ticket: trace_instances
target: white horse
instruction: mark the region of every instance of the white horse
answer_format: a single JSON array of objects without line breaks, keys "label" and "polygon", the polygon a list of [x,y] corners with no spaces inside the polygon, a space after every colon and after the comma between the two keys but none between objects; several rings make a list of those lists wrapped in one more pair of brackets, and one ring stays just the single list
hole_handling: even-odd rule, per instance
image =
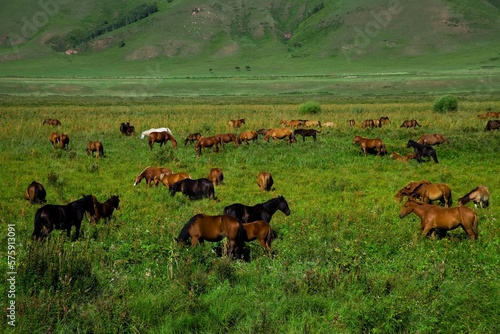
[{"label": "white horse", "polygon": [[161,128],[152,128],[141,133],[141,139],[143,139],[147,136],[152,132],[166,132],[170,134],[171,135],[173,135],[172,131],[168,128],[165,127]]}]

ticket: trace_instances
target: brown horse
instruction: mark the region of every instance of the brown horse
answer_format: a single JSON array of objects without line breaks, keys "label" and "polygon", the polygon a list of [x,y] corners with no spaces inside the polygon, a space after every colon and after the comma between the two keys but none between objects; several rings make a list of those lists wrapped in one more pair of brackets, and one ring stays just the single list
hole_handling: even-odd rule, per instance
[{"label": "brown horse", "polygon": [[184,145],[187,145],[188,142],[192,144],[196,142],[200,137],[201,139],[201,134],[199,133],[192,133],[188,135],[184,141]]},{"label": "brown horse", "polygon": [[485,131],[497,130],[500,129],[500,120],[489,120],[487,123],[486,128],[485,126]]},{"label": "brown horse", "polygon": [[148,186],[152,183],[150,182],[154,180],[155,176],[159,176],[161,174],[171,174],[172,170],[162,167],[154,167],[148,166],[137,176],[134,183],[134,187],[141,182],[141,180],[145,178]]},{"label": "brown horse", "polygon": [[70,141],[70,139],[68,135],[63,133],[63,134],[60,135],[58,141],[59,147],[62,149],[67,149]]},{"label": "brown horse", "polygon": [[383,116],[379,118],[379,121],[381,125],[384,125],[391,124],[391,122],[389,118],[390,117],[384,116]]},{"label": "brown horse", "polygon": [[196,143],[195,145],[195,149],[197,156],[200,156],[203,150],[204,150],[208,147],[209,148],[214,147],[214,151],[217,152],[219,151],[219,144],[221,144],[221,140],[220,138],[216,136],[211,136],[213,137],[200,137]]},{"label": "brown horse", "polygon": [[373,119],[368,119],[364,120],[361,124],[361,127],[364,128],[372,128],[376,127]]},{"label": "brown horse", "polygon": [[57,126],[61,126],[61,122],[57,119],[46,119],[43,121],[43,125],[48,124],[48,125]]},{"label": "brown horse", "polygon": [[102,143],[98,141],[90,141],[87,146],[86,151],[87,155],[93,154],[91,155],[94,156],[94,152],[97,152],[96,158],[104,157],[104,149]]},{"label": "brown horse", "polygon": [[350,127],[354,127],[356,123],[354,119],[350,119],[349,118],[348,123]]},{"label": "brown horse", "polygon": [[58,147],[59,139],[59,133],[57,132],[52,132],[49,136],[49,140],[55,149],[56,148]]},{"label": "brown horse", "polygon": [[257,179],[257,183],[261,190],[264,191],[269,191],[271,190],[274,183],[272,176],[269,172],[260,172],[258,175]]},{"label": "brown horse", "polygon": [[466,204],[471,201],[475,202],[474,203],[475,208],[477,209],[478,205],[478,203],[481,208],[489,207],[489,203],[490,193],[487,187],[483,186],[478,186],[462,197],[458,200],[458,206],[461,206]]},{"label": "brown horse", "polygon": [[154,183],[156,187],[160,182],[162,183],[168,188],[175,183],[182,180],[187,178],[191,179],[191,176],[187,173],[179,172],[181,173],[163,173],[159,175],[154,177]]},{"label": "brown horse", "polygon": [[32,181],[32,182],[28,187],[26,190],[24,195],[25,199],[30,201],[30,204],[34,204],[45,203],[46,201],[46,191],[43,186],[43,185],[35,181]]},{"label": "brown horse", "polygon": [[418,127],[416,126],[421,127],[421,125],[416,121],[418,120],[411,119],[413,120],[408,120],[404,121],[400,127],[401,128],[412,128],[416,129]]},{"label": "brown horse", "polygon": [[221,241],[225,238],[229,238],[229,255],[237,254],[241,254],[244,246],[244,241],[246,237],[241,222],[235,217],[228,215],[219,215],[213,216],[202,214],[198,214],[190,218],[181,230],[176,240],[178,242],[183,242],[187,244],[190,238],[191,240],[191,245],[196,246],[204,241],[215,242]]},{"label": "brown horse", "polygon": [[122,122],[120,126],[120,132],[124,135],[128,136],[136,134],[135,133],[135,127],[128,122],[124,123]]},{"label": "brown horse", "polygon": [[281,119],[279,123],[280,124],[284,125],[286,127],[296,127],[305,126],[305,120],[289,120]]},{"label": "brown horse", "polygon": [[208,177],[206,178],[208,179],[216,186],[221,184],[224,178],[223,172],[222,169],[218,168],[212,168],[209,173]]},{"label": "brown horse", "polygon": [[278,141],[280,139],[287,139],[288,143],[292,143],[296,141],[294,136],[293,134],[293,130],[289,128],[274,128],[276,129],[272,129],[265,135],[264,140],[268,142],[269,142],[269,138],[273,138],[274,141]]},{"label": "brown horse", "polygon": [[316,120],[305,120],[304,125],[306,127],[314,127],[312,126],[318,127],[322,127],[322,125],[320,121]]},{"label": "brown horse", "polygon": [[241,118],[241,119],[230,120],[229,123],[229,127],[232,128],[239,129],[244,123],[245,125],[245,119]]},{"label": "brown horse", "polygon": [[295,129],[293,133],[294,137],[297,137],[297,135],[301,135],[303,139],[303,142],[305,142],[305,137],[312,137],[314,141],[317,141],[317,134],[322,132],[320,131],[322,130],[310,129],[305,129],[301,128],[299,129]]},{"label": "brown horse", "polygon": [[372,152],[376,151],[378,156],[383,155],[385,155],[387,152],[384,142],[380,139],[378,138],[374,138],[372,139],[359,136],[355,136],[353,143],[354,144],[355,144],[359,143],[363,152],[366,157],[367,153],[368,152]]},{"label": "brown horse", "polygon": [[398,153],[397,152],[393,152],[390,156],[398,161],[403,162],[407,162],[412,159],[416,159],[416,154],[414,153],[409,153],[404,156],[402,156]]},{"label": "brown horse", "polygon": [[214,137],[216,137],[220,139],[220,142],[222,145],[226,143],[234,142],[237,147],[240,143],[239,137],[233,133],[226,133],[224,134],[219,134]]},{"label": "brown horse", "polygon": [[106,219],[109,221],[115,209],[118,210],[120,209],[119,203],[120,204],[119,196],[113,195],[103,203],[98,201],[95,196],[93,196],[94,210],[95,211],[94,215],[91,215],[90,220],[91,223],[96,223],[102,218]]},{"label": "brown horse", "polygon": [[487,117],[492,118],[499,118],[500,116],[500,112],[495,112],[491,111],[486,113]]},{"label": "brown horse", "polygon": [[249,223],[245,223],[242,225],[245,232],[246,236],[244,241],[252,241],[258,239],[264,253],[267,250],[270,256],[272,255],[271,245],[272,237],[272,231],[270,226],[268,222],[261,220]]},{"label": "brown horse", "polygon": [[160,147],[168,141],[172,142],[172,147],[175,148],[177,147],[177,142],[173,136],[174,135],[172,135],[165,131],[161,132],[153,132],[149,133],[148,137],[148,141],[151,151],[153,148],[154,143],[160,143]]},{"label": "brown horse", "polygon": [[258,139],[258,134],[257,132],[252,130],[247,130],[249,131],[245,131],[240,134],[239,139],[240,142],[245,142],[248,146],[249,142],[248,144],[249,141],[254,141]]},{"label": "brown horse", "polygon": [[417,143],[425,145],[439,145],[445,143],[450,144],[450,141],[444,135],[440,134],[423,134],[417,141]]},{"label": "brown horse", "polygon": [[406,186],[399,190],[396,195],[396,200],[401,201],[405,197],[411,197],[420,199],[423,203],[430,203],[438,200],[446,207],[450,207],[452,204],[452,194],[451,190],[449,186],[443,183],[433,184],[426,180],[422,180],[424,181],[416,182],[412,181]]},{"label": "brown horse", "polygon": [[449,230],[452,230],[460,226],[468,234],[471,239],[477,239],[478,235],[478,216],[472,209],[465,207],[444,208],[430,204],[420,203],[410,198],[403,206],[399,214],[400,219],[411,213],[415,213],[421,220],[421,231],[422,235],[426,236],[433,232],[436,229],[445,233]]}]

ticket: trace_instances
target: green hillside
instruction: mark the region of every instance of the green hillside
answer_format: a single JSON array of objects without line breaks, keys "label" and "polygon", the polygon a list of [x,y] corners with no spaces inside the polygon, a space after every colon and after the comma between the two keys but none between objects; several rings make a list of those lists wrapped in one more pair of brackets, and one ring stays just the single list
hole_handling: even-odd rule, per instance
[{"label": "green hillside", "polygon": [[[171,76],[250,75],[276,75],[398,72],[403,71],[498,71],[500,64],[500,13],[498,0],[482,1],[461,0],[383,1],[379,0],[333,1],[273,1],[255,0],[250,3],[243,1],[211,1],[201,4],[197,1],[185,0],[164,1],[155,3],[142,0],[124,1],[95,1],[51,0],[35,2],[20,0],[0,4],[0,76],[39,76],[62,77],[85,76],[91,77],[140,76],[167,77]],[[141,5],[156,5],[158,10],[136,21],[110,29],[108,27],[133,15]],[[78,51],[73,55],[66,55],[62,47]],[[96,36],[84,42],[78,39],[92,34]],[[104,33],[93,33],[104,27],[108,30]]]}]

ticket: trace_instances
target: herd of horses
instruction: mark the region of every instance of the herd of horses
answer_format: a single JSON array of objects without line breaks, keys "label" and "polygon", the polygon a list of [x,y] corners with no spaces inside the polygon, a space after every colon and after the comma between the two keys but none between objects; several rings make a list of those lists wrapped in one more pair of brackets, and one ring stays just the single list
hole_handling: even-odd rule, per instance
[{"label": "herd of horses", "polygon": [[[251,206],[237,203],[226,206],[220,215],[197,214],[189,219],[175,240],[195,246],[206,241],[220,241],[226,238],[230,241],[227,254],[240,258],[244,256],[246,242],[258,240],[264,252],[272,254],[271,245],[273,233],[270,223],[272,216],[279,210],[288,216],[291,212],[287,202],[282,195],[265,202]],[[426,180],[417,182],[411,182],[397,192],[396,200],[401,201],[407,198],[399,213],[399,217],[403,218],[412,213],[421,218],[421,233],[426,236],[435,233],[442,237],[450,230],[461,227],[472,240],[478,238],[478,214],[464,205],[473,201],[475,209],[488,207],[490,194],[487,187],[479,186],[460,198],[457,207],[452,207],[452,194],[449,186],[442,183],[434,184]],[[43,241],[53,229],[67,230],[67,236],[70,237],[72,225],[76,228],[75,240],[79,237],[83,217],[88,214],[91,223],[96,223],[101,219],[111,219],[114,210],[120,210],[120,200],[118,195],[114,195],[101,204],[94,195],[85,195],[81,198],[65,205],[46,204],[46,191],[40,183],[33,181],[25,191],[25,197],[32,204],[45,204],[35,212],[33,237]],[[305,120],[283,120],[279,123],[286,127],[243,131],[239,136],[232,133],[221,134],[205,137],[198,133],[189,134],[184,141],[184,145],[193,144],[197,155],[209,147],[219,152],[219,147],[231,142],[237,145],[257,140],[259,134],[266,141],[286,140],[290,143],[296,142],[296,136],[309,137],[316,141],[321,129],[313,129],[309,127],[322,127],[321,122]],[[223,171],[219,168],[212,168],[206,178],[192,179],[188,173],[174,173],[169,168],[149,166],[137,175],[133,186],[137,186],[144,178],[148,186],[163,183],[173,197],[178,191],[191,200],[203,198],[216,199],[214,188],[223,182]],[[422,135],[417,141],[409,140],[406,146],[414,151],[403,156],[394,151],[391,156],[400,161],[415,160],[420,163],[426,158],[438,163],[436,151],[433,146],[450,143],[449,139],[440,133]],[[151,151],[155,143],[162,145],[170,141],[173,148],[177,148],[177,142],[169,128],[152,128],[141,133],[141,139],[147,137]],[[353,144],[359,144],[365,157],[368,153],[383,155],[388,153],[385,144],[381,139],[355,136]],[[54,148],[68,149],[69,135],[54,132],[48,137]],[[272,175],[267,172],[260,172],[257,177],[257,183],[262,191],[272,191],[274,182]],[[104,148],[100,141],[89,141],[86,151],[88,155],[104,156]],[[391,122],[387,116],[379,119],[369,119],[361,123],[362,128],[380,127]],[[123,135],[130,136],[135,134],[135,127],[128,122],[120,124],[120,131]],[[245,119],[229,120],[229,128],[238,129],[245,124]],[[406,128],[414,128],[422,126],[415,120],[407,120],[399,127]],[[485,130],[492,130],[500,128],[500,120],[489,120]],[[61,126],[61,122],[55,119],[45,119],[43,125]],[[355,126],[355,120],[348,120],[350,126]],[[436,201],[442,205],[435,205]]]}]

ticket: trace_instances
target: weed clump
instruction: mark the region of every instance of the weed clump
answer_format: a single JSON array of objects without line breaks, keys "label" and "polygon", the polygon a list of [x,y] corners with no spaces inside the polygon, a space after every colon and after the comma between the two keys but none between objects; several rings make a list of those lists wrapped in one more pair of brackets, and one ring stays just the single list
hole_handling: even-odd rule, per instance
[{"label": "weed clump", "polygon": [[300,113],[303,114],[316,114],[321,112],[321,107],[319,103],[311,101],[309,101],[300,105],[299,110]]},{"label": "weed clump", "polygon": [[458,109],[458,102],[457,98],[451,95],[447,95],[441,97],[436,100],[433,107],[433,111],[438,112],[444,112],[457,111]]}]

